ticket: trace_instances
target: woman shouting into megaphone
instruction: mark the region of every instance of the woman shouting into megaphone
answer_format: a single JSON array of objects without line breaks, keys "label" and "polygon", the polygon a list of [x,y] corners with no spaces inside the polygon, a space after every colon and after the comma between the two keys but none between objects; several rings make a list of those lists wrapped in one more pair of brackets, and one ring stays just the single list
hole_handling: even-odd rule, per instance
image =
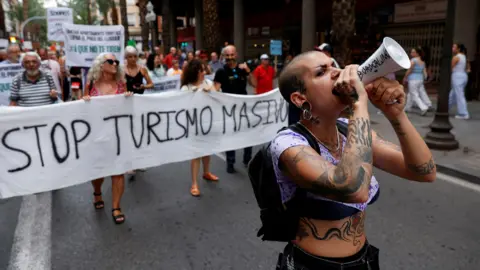
[{"label": "woman shouting into megaphone", "polygon": [[[403,87],[400,83],[381,78],[366,86],[360,80],[357,74],[358,66],[347,66],[343,71],[333,67],[332,60],[323,53],[314,51],[302,54],[293,59],[281,74],[279,81],[280,92],[286,101],[302,110],[301,120],[293,127],[279,132],[271,144],[269,149],[272,156],[273,164],[283,203],[294,201],[295,213],[294,218],[299,218],[295,236],[288,244],[278,262],[277,269],[379,269],[378,256],[379,251],[367,241],[364,223],[368,205],[374,203],[379,196],[380,184],[372,173],[375,167],[402,178],[420,182],[433,182],[436,177],[436,168],[429,149],[404,112],[405,96]],[[368,101],[373,103],[388,119],[400,142],[400,147],[384,140],[372,129],[368,109]],[[348,106],[349,115],[345,118],[339,117]],[[338,94],[333,96],[332,91]]]}]

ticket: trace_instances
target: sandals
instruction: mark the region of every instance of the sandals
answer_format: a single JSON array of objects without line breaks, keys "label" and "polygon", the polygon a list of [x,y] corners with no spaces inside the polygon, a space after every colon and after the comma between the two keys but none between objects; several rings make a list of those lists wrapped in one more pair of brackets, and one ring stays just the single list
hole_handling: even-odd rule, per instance
[{"label": "sandals", "polygon": [[210,181],[217,181],[220,179],[217,176],[209,172],[208,173],[204,173],[203,175],[203,179]]},{"label": "sandals", "polygon": [[192,186],[190,190],[191,195],[195,197],[201,196],[200,195],[200,191],[197,186]]},{"label": "sandals", "polygon": [[[98,200],[100,201],[95,201],[93,204],[96,210],[99,210],[104,208],[105,204],[103,200]],[[102,193],[95,193],[94,191],[93,195],[99,197],[97,196],[102,196]]]},{"label": "sandals", "polygon": [[114,215],[115,210],[116,211],[120,211],[121,213],[121,208],[114,208],[116,209],[112,209],[112,215],[113,219],[116,224],[121,224],[125,222],[125,216],[124,214]]}]

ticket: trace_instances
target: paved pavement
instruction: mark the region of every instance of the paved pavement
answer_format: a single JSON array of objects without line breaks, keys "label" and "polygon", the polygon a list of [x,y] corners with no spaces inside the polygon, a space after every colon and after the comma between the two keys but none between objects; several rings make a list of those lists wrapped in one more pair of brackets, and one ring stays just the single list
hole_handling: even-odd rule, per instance
[{"label": "paved pavement", "polygon": [[[194,198],[189,193],[190,178],[189,161],[161,166],[139,174],[136,181],[127,182],[122,206],[127,218],[126,223],[119,226],[114,224],[110,212],[110,183],[106,180],[104,188],[104,198],[107,203],[105,210],[95,211],[92,204],[92,189],[88,183],[53,192],[51,205],[36,205],[41,208],[51,208],[51,215],[36,215],[38,223],[51,222],[51,241],[43,245],[34,241],[42,239],[25,231],[24,237],[33,239],[32,245],[44,247],[52,257],[46,259],[53,269],[169,269],[188,270],[247,269],[252,270],[273,269],[278,253],[282,248],[283,244],[263,242],[255,236],[259,224],[258,210],[245,169],[238,164],[238,174],[226,175],[224,161],[215,155],[212,159],[212,171],[222,179],[217,183],[201,182],[202,197]],[[421,184],[406,181],[377,170],[376,175],[381,184],[380,200],[369,208],[366,227],[370,242],[381,249],[381,269],[443,269],[477,269],[480,264],[480,234],[479,187],[470,188],[453,184],[458,181],[441,175],[434,184]],[[22,197],[0,201],[0,269],[7,269],[16,228]],[[385,137],[394,141],[393,134],[381,115],[372,115],[375,129],[380,130]]]},{"label": "paved pavement", "polygon": [[[196,198],[189,195],[189,163],[184,162],[162,166],[143,173],[133,182],[128,182],[122,205],[127,217],[126,223],[118,226],[113,223],[108,206],[105,210],[95,211],[92,204],[91,185],[85,184],[54,192],[52,205],[51,269],[210,269],[272,269],[282,244],[274,243],[264,243],[255,236],[259,224],[258,211],[245,170],[241,167],[236,175],[226,175],[224,161],[215,156],[212,160],[212,170],[222,179],[217,183],[201,182],[202,197]],[[432,184],[411,183],[377,170],[376,175],[381,183],[381,196],[378,202],[368,209],[367,227],[370,242],[381,248],[381,263],[383,269],[475,269],[480,263],[480,231],[477,226],[480,222],[480,213],[477,207],[480,203],[480,196],[477,192],[440,180]],[[8,263],[16,219],[14,212],[18,212],[19,198],[5,201],[1,203],[0,269],[5,269]],[[110,186],[107,180],[104,190],[106,202],[110,200]]]}]

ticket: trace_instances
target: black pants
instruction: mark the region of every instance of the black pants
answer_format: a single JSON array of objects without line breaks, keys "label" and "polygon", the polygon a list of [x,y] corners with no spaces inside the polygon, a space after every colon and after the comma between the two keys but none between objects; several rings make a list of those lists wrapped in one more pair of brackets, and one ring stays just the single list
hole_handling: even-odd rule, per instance
[{"label": "black pants", "polygon": [[[231,151],[227,151],[226,154],[227,165],[234,165],[236,160],[236,155],[235,150]],[[252,154],[252,147],[246,147],[248,148],[244,148],[243,157],[243,163],[246,164],[251,160]]]},{"label": "black pants", "polygon": [[330,258],[315,256],[307,253],[301,249],[289,243],[285,248],[283,254],[280,254],[276,268],[276,270],[341,270],[345,269],[352,270],[379,270],[379,250],[367,242],[361,250],[356,254],[346,258]]}]

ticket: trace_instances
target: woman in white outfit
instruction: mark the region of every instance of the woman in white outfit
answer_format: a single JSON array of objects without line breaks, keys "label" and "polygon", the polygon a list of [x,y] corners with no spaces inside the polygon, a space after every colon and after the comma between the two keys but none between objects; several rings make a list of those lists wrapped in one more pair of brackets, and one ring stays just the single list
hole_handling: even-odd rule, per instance
[{"label": "woman in white outfit", "polygon": [[452,62],[452,67],[451,88],[449,99],[449,108],[452,108],[456,102],[457,112],[455,118],[465,120],[469,119],[469,114],[468,110],[464,91],[468,81],[467,68],[466,49],[463,44],[453,44],[452,51],[454,55]]},{"label": "woman in white outfit", "polygon": [[411,50],[411,65],[410,69],[406,73],[403,81],[405,85],[408,81],[408,89],[407,102],[405,107],[405,111],[409,112],[414,104],[420,108],[422,117],[427,114],[429,106],[426,104],[424,102],[420,96],[422,91],[426,93],[424,86],[424,80],[426,77],[426,73],[425,62],[422,58],[422,51],[420,47],[418,47]]},{"label": "woman in white outfit", "polygon": [[[207,71],[207,65],[202,61],[197,59],[193,59],[187,63],[184,69],[181,79],[181,90],[184,91],[198,91],[198,90],[207,92],[212,91],[216,91],[213,82],[205,78],[205,75]],[[203,162],[203,179],[210,181],[219,181],[218,177],[210,172],[210,156],[206,156],[198,158],[191,160],[192,185],[190,191],[191,195],[196,197],[200,196],[200,192],[197,179],[200,168],[200,163]]]}]

